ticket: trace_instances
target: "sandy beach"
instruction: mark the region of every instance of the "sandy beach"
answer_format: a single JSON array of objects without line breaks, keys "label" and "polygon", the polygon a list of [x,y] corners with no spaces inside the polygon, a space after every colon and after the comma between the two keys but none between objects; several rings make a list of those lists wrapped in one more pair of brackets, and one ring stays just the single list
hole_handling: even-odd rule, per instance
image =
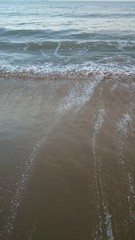
[{"label": "sandy beach", "polygon": [[53,240],[60,239],[68,240],[107,239],[132,240],[135,236],[135,231],[134,227],[135,221],[135,151],[134,147],[135,141],[135,79],[133,75],[107,73],[103,76],[97,73],[86,76],[66,73],[60,76],[54,75],[36,79],[28,79],[1,77],[0,82],[1,129],[0,148],[1,153],[0,170],[0,204],[3,210],[0,214],[0,231],[2,240],[16,239],[49,239]]}]

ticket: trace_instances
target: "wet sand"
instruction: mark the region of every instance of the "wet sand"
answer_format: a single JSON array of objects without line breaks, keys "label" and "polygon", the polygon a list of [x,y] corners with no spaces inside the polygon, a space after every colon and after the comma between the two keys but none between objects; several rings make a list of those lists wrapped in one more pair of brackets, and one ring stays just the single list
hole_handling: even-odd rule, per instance
[{"label": "wet sand", "polygon": [[135,79],[133,75],[105,73],[104,77],[100,74],[78,75],[72,74],[49,76],[45,79],[35,76],[35,78],[17,77],[0,76],[0,106],[1,110],[0,121],[0,150],[1,154],[0,165],[0,235],[2,240],[89,240],[106,240],[130,240],[135,239],[135,120]]}]

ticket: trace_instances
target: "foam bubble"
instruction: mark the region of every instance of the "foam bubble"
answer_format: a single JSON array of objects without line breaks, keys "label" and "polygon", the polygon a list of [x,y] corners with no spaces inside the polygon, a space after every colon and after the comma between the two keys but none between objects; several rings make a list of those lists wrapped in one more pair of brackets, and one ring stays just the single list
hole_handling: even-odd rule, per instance
[{"label": "foam bubble", "polygon": [[[121,65],[115,62],[106,63],[89,61],[82,64],[66,64],[64,65],[56,63],[55,64],[51,62],[49,63],[40,64],[32,65],[16,65],[8,64],[4,62],[2,63],[1,61],[0,72],[0,76],[3,76],[7,74],[10,76],[10,74],[24,73],[28,75],[29,78],[29,74],[40,74],[45,76],[47,74],[64,74],[69,73],[71,72],[84,74],[85,76],[91,73],[102,75],[104,75],[108,73],[115,74],[127,74],[125,75],[135,74],[135,70],[134,65]],[[60,47],[59,43],[56,49],[55,54],[58,54],[58,51]]]},{"label": "foam bubble", "polygon": [[129,113],[125,113],[119,120],[116,124],[118,136],[118,151],[117,149],[118,160],[122,169],[123,180],[125,185],[127,185],[127,199],[129,207],[129,214],[131,222],[135,220],[134,207],[135,200],[134,198],[135,194],[135,190],[134,185],[133,176],[130,169],[129,168],[127,159],[124,153],[124,145],[126,144],[127,140],[126,136],[129,129],[129,125],[131,122],[131,115],[130,117]]},{"label": "foam bubble", "polygon": [[130,115],[127,113],[125,114],[124,114],[122,118],[116,123],[117,127],[117,130],[122,134],[126,135],[128,127],[129,122],[130,124],[131,119]]},{"label": "foam bubble", "polygon": [[105,212],[105,220],[106,230],[107,240],[114,240],[113,232],[112,229],[111,216],[108,211],[108,209],[106,209]]},{"label": "foam bubble", "polygon": [[76,83],[74,87],[70,90],[68,95],[62,100],[62,104],[60,104],[59,111],[62,112],[69,109],[74,108],[72,107],[76,108],[76,110],[80,108],[80,106],[81,106],[91,98],[95,88],[96,88],[97,84],[99,83],[101,79],[96,79],[98,80],[88,81],[84,82],[86,81],[81,82],[81,86],[79,86],[79,83]]}]

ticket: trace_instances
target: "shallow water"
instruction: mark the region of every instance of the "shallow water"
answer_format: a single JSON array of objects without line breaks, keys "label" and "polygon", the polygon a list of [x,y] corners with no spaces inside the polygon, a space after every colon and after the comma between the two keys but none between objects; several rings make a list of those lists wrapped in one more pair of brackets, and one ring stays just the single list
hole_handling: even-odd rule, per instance
[{"label": "shallow water", "polygon": [[135,79],[133,75],[107,74],[103,76],[97,73],[90,76],[79,75],[77,76],[73,73],[69,73],[59,76],[49,76],[43,79],[36,79],[0,78],[0,106],[1,110],[0,119],[0,149],[1,153],[0,170],[0,183],[1,181],[0,196],[1,216],[0,221],[1,239],[99,239],[134,239],[135,233],[134,227],[135,221],[135,164],[134,159],[135,153],[134,149],[135,137],[134,133],[135,129]]}]

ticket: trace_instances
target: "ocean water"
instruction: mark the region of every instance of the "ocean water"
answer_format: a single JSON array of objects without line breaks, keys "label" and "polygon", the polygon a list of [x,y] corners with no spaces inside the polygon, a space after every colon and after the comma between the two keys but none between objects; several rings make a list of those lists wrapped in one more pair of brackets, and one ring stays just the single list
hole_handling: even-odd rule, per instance
[{"label": "ocean water", "polygon": [[98,68],[101,69],[103,68],[111,70],[111,68],[123,70],[134,71],[135,57],[135,30],[134,26],[135,20],[135,2],[121,2],[73,2],[33,1],[1,1],[0,10],[0,48],[1,52],[0,57],[0,69],[8,71],[29,71],[31,70],[37,72],[41,71],[46,72],[69,70],[75,69],[79,70],[85,68],[89,71],[92,71]]},{"label": "ocean water", "polygon": [[113,2],[43,1],[5,0],[0,2],[0,240],[131,240],[135,240],[135,105],[135,2]]}]

